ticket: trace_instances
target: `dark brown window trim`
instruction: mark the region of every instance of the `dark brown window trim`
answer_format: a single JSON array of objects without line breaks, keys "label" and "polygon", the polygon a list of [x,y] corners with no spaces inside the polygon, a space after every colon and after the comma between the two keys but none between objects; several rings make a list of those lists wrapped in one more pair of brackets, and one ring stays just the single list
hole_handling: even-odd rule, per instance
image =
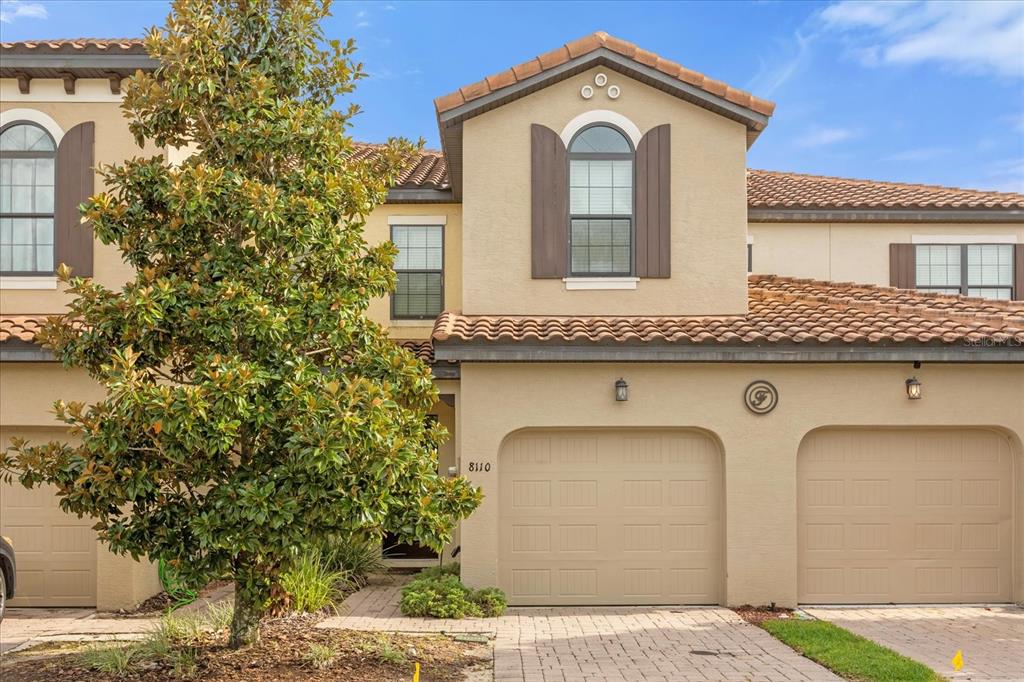
[{"label": "dark brown window trim", "polygon": [[420,224],[410,223],[406,224],[389,226],[390,238],[394,244],[395,227],[435,227],[441,230],[441,270],[401,270],[395,269],[396,274],[401,272],[414,274],[419,273],[441,273],[441,303],[439,312],[432,315],[398,315],[395,311],[395,293],[390,294],[390,316],[392,320],[435,320],[445,307],[446,246],[446,229],[444,224],[430,224],[426,223]]}]

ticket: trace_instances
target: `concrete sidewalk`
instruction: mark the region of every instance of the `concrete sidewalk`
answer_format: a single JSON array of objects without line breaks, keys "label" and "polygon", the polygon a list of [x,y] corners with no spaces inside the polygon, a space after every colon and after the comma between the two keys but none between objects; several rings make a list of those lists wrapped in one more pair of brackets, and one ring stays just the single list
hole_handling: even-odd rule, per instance
[{"label": "concrete sidewalk", "polygon": [[95,611],[90,609],[10,608],[0,626],[0,654],[19,650],[45,642],[58,641],[139,639],[143,637],[157,625],[159,618],[120,618],[98,617]]}]

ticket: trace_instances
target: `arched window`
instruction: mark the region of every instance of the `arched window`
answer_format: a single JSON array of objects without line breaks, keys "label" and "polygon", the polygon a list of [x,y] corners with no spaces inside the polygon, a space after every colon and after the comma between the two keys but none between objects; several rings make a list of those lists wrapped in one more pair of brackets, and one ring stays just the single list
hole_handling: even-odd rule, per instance
[{"label": "arched window", "polygon": [[568,148],[570,200],[570,276],[628,276],[633,274],[633,207],[634,149],[629,139],[620,130],[607,124],[595,124],[578,131]]},{"label": "arched window", "polygon": [[50,274],[54,272],[54,196],[56,145],[50,134],[36,123],[19,121],[0,128],[0,272],[13,275],[27,275]]}]

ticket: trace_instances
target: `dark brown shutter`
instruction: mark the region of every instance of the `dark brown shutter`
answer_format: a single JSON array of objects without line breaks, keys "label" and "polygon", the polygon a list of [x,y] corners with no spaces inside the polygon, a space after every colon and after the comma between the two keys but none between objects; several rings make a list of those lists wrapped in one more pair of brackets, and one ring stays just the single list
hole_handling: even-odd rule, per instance
[{"label": "dark brown shutter", "polygon": [[1024,301],[1024,244],[1016,244],[1014,247],[1014,299]]},{"label": "dark brown shutter", "polygon": [[78,206],[89,198],[94,192],[94,123],[90,121],[78,125],[69,130],[62,139],[57,151],[56,166],[54,233],[55,237],[56,264],[65,263],[71,268],[74,276],[92,277],[93,273],[93,236],[91,226],[82,223]]},{"label": "dark brown shutter", "polygon": [[636,237],[635,255],[637,276],[643,278],[670,278],[670,212],[671,194],[670,171],[670,126],[665,124],[653,128],[644,135],[637,147],[636,156],[636,187],[635,191]]},{"label": "dark brown shutter", "polygon": [[916,261],[915,254],[915,248],[913,244],[890,244],[889,266],[890,272],[890,286],[905,289],[913,289],[916,285],[915,265]]},{"label": "dark brown shutter", "polygon": [[568,259],[567,249],[568,239],[568,169],[566,148],[558,134],[546,127],[538,124],[531,124],[532,161],[531,165],[532,237],[532,278],[562,278],[567,275]]}]

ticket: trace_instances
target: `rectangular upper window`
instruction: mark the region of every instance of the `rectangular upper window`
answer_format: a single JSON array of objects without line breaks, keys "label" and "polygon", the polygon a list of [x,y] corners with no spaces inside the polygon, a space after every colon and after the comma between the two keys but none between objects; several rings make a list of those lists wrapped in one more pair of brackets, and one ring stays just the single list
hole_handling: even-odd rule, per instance
[{"label": "rectangular upper window", "polygon": [[1014,297],[1013,285],[1014,271],[1014,246],[1010,244],[917,244],[915,248],[915,285],[918,289],[944,293],[1011,301]]},{"label": "rectangular upper window", "polygon": [[399,251],[395,261],[397,284],[391,299],[391,313],[393,319],[434,319],[443,309],[443,282],[444,276],[443,225],[391,225],[391,239]]}]

